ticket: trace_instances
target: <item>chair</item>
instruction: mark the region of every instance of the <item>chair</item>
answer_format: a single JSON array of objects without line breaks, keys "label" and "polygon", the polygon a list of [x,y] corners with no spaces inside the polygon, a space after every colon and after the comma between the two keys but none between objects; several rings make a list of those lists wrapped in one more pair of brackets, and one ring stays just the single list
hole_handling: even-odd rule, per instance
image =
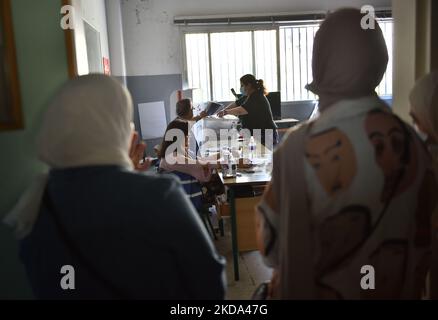
[{"label": "chair", "polygon": [[217,240],[218,240],[217,236],[212,223],[210,215],[210,206],[206,205],[199,211],[202,220],[207,230],[212,238],[212,239]]}]

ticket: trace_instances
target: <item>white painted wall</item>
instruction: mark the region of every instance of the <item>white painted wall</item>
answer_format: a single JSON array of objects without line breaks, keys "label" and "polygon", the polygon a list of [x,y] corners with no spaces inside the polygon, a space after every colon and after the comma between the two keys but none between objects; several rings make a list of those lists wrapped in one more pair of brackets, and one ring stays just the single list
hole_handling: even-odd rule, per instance
[{"label": "white painted wall", "polygon": [[88,64],[84,31],[83,20],[87,21],[91,25],[99,31],[101,40],[101,49],[103,57],[109,58],[108,36],[106,15],[105,0],[73,0],[72,3],[75,9],[75,36],[76,52],[78,68],[78,72],[80,75],[88,73]]},{"label": "white painted wall", "polygon": [[145,75],[176,74],[182,74],[182,55],[180,33],[179,28],[173,25],[173,17],[178,16],[236,14],[296,12],[311,11],[323,11],[332,10],[343,7],[359,7],[366,4],[371,4],[377,7],[391,7],[391,0],[121,0],[125,43],[126,64],[128,76]]}]

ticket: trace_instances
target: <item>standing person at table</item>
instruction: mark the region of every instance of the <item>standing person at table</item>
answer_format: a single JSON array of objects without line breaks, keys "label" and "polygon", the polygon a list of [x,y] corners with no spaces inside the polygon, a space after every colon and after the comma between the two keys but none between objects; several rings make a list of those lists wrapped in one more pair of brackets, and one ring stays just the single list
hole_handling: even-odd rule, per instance
[{"label": "standing person at table", "polygon": [[[374,90],[382,80],[388,61],[388,53],[382,32],[377,22],[374,29],[362,29],[361,24],[364,15],[358,9],[342,9],[330,14],[322,24],[315,37],[313,55],[313,81],[307,88],[319,96],[321,113],[318,118],[293,129],[274,154],[272,180],[258,208],[258,233],[259,245],[266,262],[275,269],[271,290],[272,297],[282,299],[420,299],[430,262],[431,248],[431,216],[436,207],[437,188],[430,157],[412,129],[398,118],[378,96]],[[369,290],[371,282],[375,290]]]},{"label": "standing person at table", "polygon": [[[26,270],[33,291],[37,299],[159,299],[223,299],[225,290],[223,258],[218,255],[195,210],[185,195],[180,183],[171,177],[143,174],[133,171],[133,164],[129,156],[132,132],[130,123],[133,113],[132,99],[128,92],[116,79],[101,75],[87,75],[70,81],[60,89],[48,109],[39,137],[38,150],[39,158],[51,168],[49,173],[41,176],[23,196],[17,206],[7,218],[8,224],[14,226],[20,239],[20,255]],[[61,266],[73,266],[75,271],[75,290],[63,290],[60,285],[63,276]]]},{"label": "standing person at table", "polygon": [[228,114],[237,116],[241,119],[243,129],[249,129],[254,136],[254,129],[261,129],[261,143],[263,144],[267,143],[266,138],[266,130],[273,130],[273,143],[275,146],[278,142],[278,136],[277,127],[274,121],[270,104],[266,97],[267,93],[263,80],[257,80],[252,74],[247,74],[240,79],[241,87],[241,93],[248,98],[244,99],[240,99],[228,106],[219,116],[223,116]]}]

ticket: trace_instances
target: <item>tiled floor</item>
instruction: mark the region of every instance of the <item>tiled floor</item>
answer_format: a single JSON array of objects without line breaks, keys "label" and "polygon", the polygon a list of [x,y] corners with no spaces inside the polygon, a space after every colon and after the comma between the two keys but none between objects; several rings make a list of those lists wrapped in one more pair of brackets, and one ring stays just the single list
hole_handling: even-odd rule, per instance
[{"label": "tiled floor", "polygon": [[227,274],[228,286],[227,299],[234,300],[246,300],[250,299],[256,288],[263,282],[271,278],[272,271],[265,266],[258,251],[248,252],[240,254],[239,262],[240,272],[240,281],[234,281],[233,262],[231,240],[231,235],[228,220],[225,220],[225,238],[218,235],[218,239],[215,243],[220,254],[227,258]]}]

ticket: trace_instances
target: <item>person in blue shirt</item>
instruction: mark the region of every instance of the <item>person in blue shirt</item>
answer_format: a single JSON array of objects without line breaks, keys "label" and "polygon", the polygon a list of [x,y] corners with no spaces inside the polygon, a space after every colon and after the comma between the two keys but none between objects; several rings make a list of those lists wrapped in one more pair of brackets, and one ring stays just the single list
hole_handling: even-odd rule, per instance
[{"label": "person in blue shirt", "polygon": [[172,177],[135,172],[138,163],[133,163],[129,156],[133,132],[130,124],[133,112],[131,97],[126,89],[115,79],[101,75],[88,75],[69,81],[58,93],[48,108],[38,140],[38,157],[51,168],[49,172],[38,177],[6,219],[7,223],[14,227],[20,239],[20,256],[25,266],[36,299],[223,299],[225,295],[224,259],[218,255],[193,206],[186,196],[178,180]]}]

